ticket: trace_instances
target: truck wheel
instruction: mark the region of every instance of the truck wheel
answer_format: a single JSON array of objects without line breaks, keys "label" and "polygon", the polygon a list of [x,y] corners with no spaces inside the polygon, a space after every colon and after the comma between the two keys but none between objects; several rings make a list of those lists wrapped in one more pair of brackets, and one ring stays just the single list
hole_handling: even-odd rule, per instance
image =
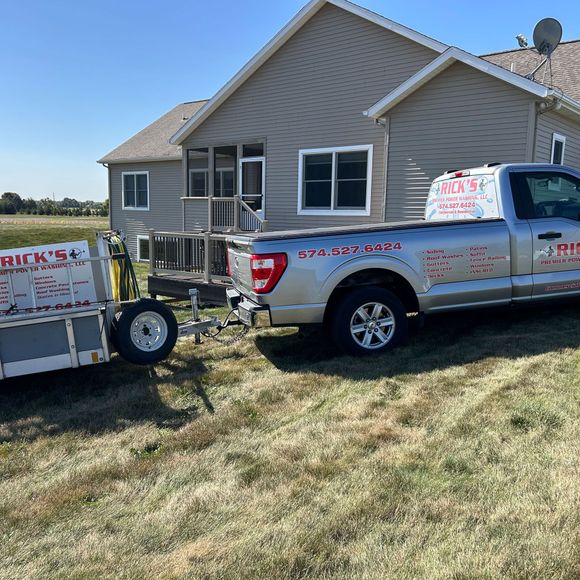
[{"label": "truck wheel", "polygon": [[392,292],[379,287],[372,286],[356,289],[348,293],[337,306],[332,317],[331,329],[334,340],[339,349],[346,353],[354,355],[361,355],[387,351],[395,347],[406,339],[408,330],[406,311],[402,303]]},{"label": "truck wheel", "polygon": [[162,303],[152,299],[141,299],[118,313],[113,321],[111,331],[111,342],[119,354],[126,360],[132,363],[142,365],[154,364],[166,358],[172,351],[177,339],[178,327],[176,319],[171,309]]}]

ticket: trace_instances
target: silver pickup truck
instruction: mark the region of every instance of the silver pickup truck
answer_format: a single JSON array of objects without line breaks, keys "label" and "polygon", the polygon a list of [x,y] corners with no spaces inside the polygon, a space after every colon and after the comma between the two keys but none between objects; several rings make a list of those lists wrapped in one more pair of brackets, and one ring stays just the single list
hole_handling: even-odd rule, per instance
[{"label": "silver pickup truck", "polygon": [[580,295],[580,173],[565,166],[532,164],[491,164],[462,171],[448,171],[432,183],[426,205],[424,220],[370,225],[228,236],[228,258],[233,288],[228,290],[228,300],[244,323],[253,326],[291,326],[324,323],[341,350],[353,354],[383,351],[394,347],[407,337],[409,315],[522,303]]}]

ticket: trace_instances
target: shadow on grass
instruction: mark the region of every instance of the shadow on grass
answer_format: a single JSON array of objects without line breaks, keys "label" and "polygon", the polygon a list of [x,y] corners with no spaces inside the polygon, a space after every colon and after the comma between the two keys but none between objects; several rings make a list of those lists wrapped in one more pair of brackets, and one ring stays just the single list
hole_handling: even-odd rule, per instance
[{"label": "shadow on grass", "polygon": [[[178,428],[199,414],[202,406],[213,413],[213,406],[199,378],[208,370],[201,361],[174,352],[171,358],[161,363],[154,368],[131,365],[117,356],[108,364],[20,377],[0,382],[0,441],[33,440],[39,437],[73,431],[96,433],[119,430],[138,422],[152,422],[163,428]],[[159,389],[166,383],[178,383],[178,388],[172,387],[172,395],[185,399],[188,405],[184,408],[169,407],[163,400]]]},{"label": "shadow on grass", "polygon": [[323,330],[313,331],[301,338],[297,333],[276,336],[265,334],[257,336],[256,344],[261,353],[280,370],[291,372],[303,372],[308,371],[360,380],[371,380],[405,374],[417,374],[475,362],[489,358],[516,358],[558,351],[565,348],[577,348],[580,344],[580,310],[578,302],[562,305],[544,305],[533,307],[479,311],[434,315],[426,319],[424,327],[419,329],[411,327],[409,344],[384,354],[365,357],[339,356],[330,339]]}]

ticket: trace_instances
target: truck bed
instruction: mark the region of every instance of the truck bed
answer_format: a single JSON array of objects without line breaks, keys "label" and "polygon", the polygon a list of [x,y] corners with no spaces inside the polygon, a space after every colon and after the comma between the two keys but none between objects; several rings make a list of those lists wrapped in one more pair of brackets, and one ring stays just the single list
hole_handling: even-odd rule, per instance
[{"label": "truck bed", "polygon": [[307,237],[312,238],[351,234],[371,233],[381,231],[397,231],[407,229],[417,229],[438,228],[444,226],[472,225],[476,223],[487,223],[504,221],[501,217],[491,219],[479,219],[436,221],[431,222],[423,220],[411,221],[389,222],[348,226],[336,226],[324,228],[301,229],[295,230],[283,230],[271,232],[249,232],[241,234],[228,234],[228,240],[234,241],[239,239],[248,242],[261,242],[287,240]]}]

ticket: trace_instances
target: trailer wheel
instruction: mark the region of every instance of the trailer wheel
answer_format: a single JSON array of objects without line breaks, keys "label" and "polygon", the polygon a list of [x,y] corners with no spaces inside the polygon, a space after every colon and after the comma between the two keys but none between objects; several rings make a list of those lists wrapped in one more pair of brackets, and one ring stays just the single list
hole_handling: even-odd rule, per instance
[{"label": "trailer wheel", "polygon": [[346,294],[334,311],[331,323],[331,330],[333,338],[338,348],[347,354],[360,355],[382,352],[390,350],[405,340],[408,332],[408,326],[405,308],[399,298],[391,292],[381,287],[370,286],[356,289]]},{"label": "trailer wheel", "polygon": [[111,331],[111,341],[116,350],[123,358],[132,363],[142,365],[154,364],[166,358],[174,348],[177,339],[178,329],[177,321],[171,309],[164,304],[152,299],[141,299],[118,313],[113,321]]}]

